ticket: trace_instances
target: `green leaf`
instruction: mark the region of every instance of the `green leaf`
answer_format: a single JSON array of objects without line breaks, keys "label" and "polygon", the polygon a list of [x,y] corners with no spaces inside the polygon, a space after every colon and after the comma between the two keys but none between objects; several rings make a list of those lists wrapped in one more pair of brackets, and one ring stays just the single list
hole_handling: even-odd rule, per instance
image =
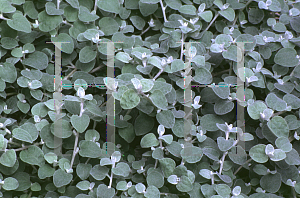
[{"label": "green leaf", "polygon": [[130,122],[129,125],[127,127],[123,128],[119,128],[118,131],[119,135],[127,142],[130,143],[134,140],[135,136],[135,134],[133,126]]},{"label": "green leaf", "polygon": [[53,184],[58,188],[68,185],[72,180],[73,179],[73,175],[68,173],[67,173],[61,169],[57,169],[53,175]]},{"label": "green leaf", "polygon": [[[295,67],[299,62],[300,61],[296,58],[297,54],[296,50],[292,48],[281,48],[276,54],[274,58],[274,61],[275,63],[285,67]],[[288,60],[290,61],[285,61]]]},{"label": "green leaf", "polygon": [[156,170],[152,170],[149,174],[148,172],[147,178],[146,178],[148,186],[154,186],[158,188],[161,188],[164,184],[164,178],[162,174],[160,174],[162,173]]},{"label": "green leaf", "polygon": [[115,194],[115,189],[113,188],[109,188],[104,184],[100,184],[97,189],[97,197],[106,198],[112,198]]},{"label": "green leaf", "polygon": [[130,20],[132,23],[138,30],[142,30],[144,28],[145,24],[145,20],[142,18],[138,16],[132,16],[131,15]]},{"label": "green leaf", "polygon": [[91,168],[92,170],[92,166],[91,164],[87,164],[81,163],[77,165],[76,169],[76,173],[80,179],[84,180],[88,178],[90,174]]},{"label": "green leaf", "polygon": [[98,18],[100,17],[95,14],[90,13],[89,9],[84,6],[80,6],[79,11],[78,17],[80,21],[87,22],[92,22],[98,19],[100,19]]},{"label": "green leaf", "polygon": [[120,103],[121,107],[124,109],[132,109],[136,107],[139,103],[140,102],[140,98],[138,94],[132,89],[128,89],[130,90],[125,91],[122,96]]},{"label": "green leaf", "polygon": [[208,131],[216,131],[220,129],[216,126],[216,123],[222,124],[225,123],[220,117],[214,114],[207,114],[203,116],[200,119],[200,124],[202,127],[204,129]]},{"label": "green leaf", "polygon": [[78,0],[66,0],[73,8],[77,8],[78,9],[79,8],[79,4]]},{"label": "green leaf", "polygon": [[100,157],[102,154],[102,150],[100,148],[95,142],[82,140],[80,144],[79,145],[80,149],[79,151],[79,155],[83,157],[97,158]]},{"label": "green leaf", "polygon": [[186,162],[191,163],[196,163],[200,161],[203,155],[203,152],[201,148],[194,146],[190,146],[192,147],[184,147],[181,151],[181,153],[180,153],[182,157]]},{"label": "green leaf", "polygon": [[29,132],[27,132],[27,131],[20,128],[17,128],[12,131],[13,135],[13,137],[19,140],[26,142],[33,143],[33,140]]},{"label": "green leaf", "polygon": [[280,137],[289,137],[289,130],[288,125],[285,119],[280,116],[275,116],[267,123],[268,127],[273,133],[275,135],[279,138]]},{"label": "green leaf", "polygon": [[178,10],[179,10],[179,9],[182,5],[181,1],[179,0],[167,0],[165,1],[167,5],[167,6],[171,8],[171,9]]},{"label": "green leaf", "polygon": [[231,60],[236,62],[240,62],[241,61],[241,57],[239,56],[237,56],[237,51],[238,49],[241,53],[241,51],[237,46],[233,45],[231,45],[227,50],[222,52],[222,56],[226,59]]},{"label": "green leaf", "polygon": [[260,113],[263,113],[264,110],[268,108],[267,107],[262,101],[255,101],[255,102],[247,106],[247,111],[250,117],[255,120],[259,119],[261,117]]},{"label": "green leaf", "polygon": [[149,186],[146,191],[146,193],[144,193],[144,196],[147,198],[159,197],[158,198],[160,197],[160,192],[158,188],[154,186]]},{"label": "green leaf", "polygon": [[266,98],[265,100],[268,106],[273,109],[277,111],[281,111],[285,110],[287,106],[286,102],[278,97],[273,93],[269,93]]},{"label": "green leaf", "polygon": [[152,102],[157,108],[165,110],[167,109],[167,104],[168,106],[167,100],[164,94],[159,90],[155,90],[150,96],[149,98],[150,98]]},{"label": "green leaf", "polygon": [[12,3],[8,1],[1,1],[0,4],[0,12],[3,13],[12,13],[16,11],[16,8],[10,4]]},{"label": "green leaf", "polygon": [[4,183],[2,187],[3,189],[8,191],[17,189],[19,187],[19,183],[18,182],[15,178],[11,177],[8,177],[4,179]]},{"label": "green leaf", "polygon": [[179,10],[180,13],[188,15],[196,15],[196,8],[192,5],[184,5],[180,7]]},{"label": "green leaf", "polygon": [[173,172],[175,168],[176,164],[174,160],[170,158],[162,158],[164,159],[159,159],[161,170],[162,168],[163,173],[165,178],[167,178],[171,175],[172,175]]},{"label": "green leaf", "polygon": [[16,47],[17,45],[18,47],[18,41],[15,39],[8,37],[3,37],[1,40],[2,47],[6,49],[12,49]]},{"label": "green leaf", "polygon": [[171,64],[171,71],[174,72],[180,71],[184,69],[185,65],[183,61],[179,59],[175,59]]},{"label": "green leaf", "polygon": [[97,54],[97,52],[93,50],[90,46],[86,46],[80,50],[79,55],[79,61],[83,63],[88,63],[95,59]]},{"label": "green leaf", "polygon": [[228,150],[233,146],[234,140],[231,138],[227,140],[223,137],[218,137],[217,140],[218,146],[220,150],[224,152]]},{"label": "green leaf", "polygon": [[156,137],[153,133],[149,133],[145,135],[141,140],[140,144],[142,148],[149,148],[153,146],[158,146],[159,142]]},{"label": "green leaf", "polygon": [[28,149],[20,151],[20,159],[24,162],[33,165],[38,165],[40,167],[45,163],[44,156],[44,154],[42,150],[38,147],[34,145],[32,145]]},{"label": "green leaf", "polygon": [[262,144],[259,144],[254,146],[250,149],[249,153],[250,157],[256,162],[260,163],[264,163],[268,161],[268,157],[265,153],[265,151],[266,145]]},{"label": "green leaf", "polygon": [[168,110],[164,110],[162,111],[157,114],[156,115],[157,121],[166,128],[173,128],[173,127],[175,123],[175,118],[173,113],[171,112],[173,111]]},{"label": "green leaf", "polygon": [[[98,163],[97,165],[96,165],[91,169],[89,173],[90,173],[91,176],[95,179],[99,181],[105,179],[106,175],[108,174],[109,170],[107,167],[99,165]],[[87,176],[83,176],[86,177],[87,179]]]},{"label": "green leaf", "polygon": [[154,119],[146,114],[142,113],[136,118],[134,125],[135,134],[138,136],[143,135],[144,135],[152,130],[154,126]]},{"label": "green leaf", "polygon": [[212,19],[213,15],[211,11],[205,11],[201,13],[198,13],[198,14],[201,18],[207,22],[210,22]]},{"label": "green leaf", "polygon": [[281,178],[282,178],[280,173],[276,173],[274,174],[269,174],[265,175],[260,179],[260,183],[261,187],[267,191],[268,192],[272,193],[276,193],[279,189],[281,185]]},{"label": "green leaf", "polygon": [[112,172],[116,175],[123,176],[123,177],[127,177],[130,173],[130,171],[131,171],[129,166],[128,164],[123,162],[119,162],[116,166],[117,167],[112,168]]},{"label": "green leaf", "polygon": [[212,76],[210,72],[205,68],[197,68],[195,72],[194,80],[199,83],[202,84],[210,84],[212,81]]},{"label": "green leaf", "polygon": [[113,18],[109,17],[104,17],[99,20],[99,26],[106,36],[111,35],[112,35],[118,31],[119,30],[119,26],[118,24]]},{"label": "green leaf", "polygon": [[155,4],[159,2],[159,0],[141,0],[142,3],[153,4]]},{"label": "green leaf", "polygon": [[101,0],[97,1],[97,5],[101,10],[105,10],[104,11],[118,14],[120,11],[120,4],[118,0]]},{"label": "green leaf", "polygon": [[177,189],[181,192],[188,192],[192,190],[193,188],[192,182],[190,180],[187,176],[182,176],[181,175],[180,180],[176,186]]},{"label": "green leaf", "polygon": [[40,70],[46,69],[48,65],[48,56],[44,53],[39,51],[35,51],[35,52],[31,54],[26,58],[22,61],[23,64],[34,68]]},{"label": "green leaf", "polygon": [[225,18],[231,22],[233,21],[235,17],[235,13],[233,9],[229,7],[230,8],[228,8],[225,10],[223,10],[219,11],[220,15],[221,15]]},{"label": "green leaf", "polygon": [[12,19],[10,19],[7,21],[7,25],[11,27],[13,29],[17,31],[25,32],[26,33],[30,33],[31,31],[31,25],[29,21],[27,20],[28,19],[21,14],[19,13],[14,13],[12,17]]},{"label": "green leaf", "polygon": [[64,33],[60,33],[57,37],[51,37],[51,41],[54,42],[69,42],[67,43],[62,43],[61,46],[61,51],[68,54],[72,54],[72,53],[74,50],[74,44],[73,40],[68,34]]},{"label": "green leaf", "polygon": [[55,4],[51,2],[47,2],[45,5],[45,10],[48,15],[61,15],[65,12],[63,10],[59,9],[57,9]]},{"label": "green leaf", "polygon": [[214,108],[215,113],[218,115],[224,115],[232,111],[234,107],[234,103],[231,101],[226,100],[222,100],[222,101],[215,103]]},{"label": "green leaf", "polygon": [[144,17],[148,16],[154,13],[155,13],[158,8],[158,4],[154,3],[156,4],[141,3],[143,2],[141,0],[139,3],[139,9],[141,13]]},{"label": "green leaf", "polygon": [[17,157],[16,154],[15,150],[13,149],[9,149],[11,150],[8,150],[1,155],[0,159],[0,163],[5,166],[8,167],[13,167],[16,162]]},{"label": "green leaf", "polygon": [[286,156],[285,152],[280,149],[275,149],[273,155],[275,156],[269,156],[272,161],[277,161],[275,162],[280,161],[286,158]]},{"label": "green leaf", "polygon": [[51,32],[49,31],[53,30],[59,26],[59,24],[61,24],[63,20],[61,15],[58,16],[50,15],[47,14],[46,11],[43,11],[38,14],[39,28],[41,31],[46,32]]},{"label": "green leaf", "polygon": [[82,133],[86,130],[89,125],[90,121],[90,119],[88,115],[83,114],[81,117],[80,117],[76,115],[72,115],[71,120],[71,122],[73,126],[77,131],[77,132]]},{"label": "green leaf", "polygon": [[2,65],[0,65],[0,76],[2,80],[6,82],[13,83],[15,82],[17,78],[17,74],[16,67],[11,63],[6,62]]}]

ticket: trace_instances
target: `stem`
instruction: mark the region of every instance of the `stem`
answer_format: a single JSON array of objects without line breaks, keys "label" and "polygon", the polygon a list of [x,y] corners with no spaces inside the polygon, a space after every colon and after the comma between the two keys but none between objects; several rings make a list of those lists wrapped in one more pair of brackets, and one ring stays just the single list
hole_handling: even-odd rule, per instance
[{"label": "stem", "polygon": [[83,99],[81,99],[80,107],[81,107],[80,113],[79,117],[81,117],[84,111],[83,106],[84,106]]},{"label": "stem", "polygon": [[280,115],[286,112],[285,110],[283,111],[281,111],[276,113],[271,116],[271,118],[272,118],[276,116]]},{"label": "stem", "polygon": [[206,31],[207,31],[217,18],[219,16],[219,12],[218,12],[210,23],[207,27],[201,34],[200,39]]},{"label": "stem", "polygon": [[249,159],[236,170],[233,175],[236,175],[238,172],[243,166],[244,165],[247,163],[248,163],[253,159],[251,158]]},{"label": "stem", "polygon": [[75,140],[74,145],[73,153],[70,166],[71,170],[74,162],[74,160],[76,155],[78,151],[77,152],[77,147],[79,135],[79,132],[74,132],[75,136]]},{"label": "stem", "polygon": [[150,26],[148,26],[148,28],[143,31],[140,35],[141,36],[145,33],[150,29]]},{"label": "stem", "polygon": [[[111,171],[110,180],[108,188],[111,188],[112,184],[113,177],[113,173],[111,169]],[[114,168],[115,164],[114,165],[113,163],[112,168]]]},{"label": "stem", "polygon": [[95,0],[94,9],[95,12],[97,9],[97,0]]},{"label": "stem", "polygon": [[156,75],[153,79],[154,82],[159,76],[160,76],[163,71],[163,69],[161,69]]},{"label": "stem", "polygon": [[165,11],[166,7],[163,6],[163,4],[162,0],[160,0],[160,4],[162,9],[164,20],[164,22],[168,22],[168,21],[166,17]]},{"label": "stem", "polygon": [[158,161],[156,158],[155,163],[154,169],[158,168],[157,167]]},{"label": "stem", "polygon": [[72,27],[73,25],[69,23],[65,20],[64,19],[63,23]]},{"label": "stem", "polygon": [[184,51],[183,47],[184,43],[184,34],[182,31],[181,44],[181,53],[180,58],[182,61],[183,57],[183,53],[184,55],[183,49]]},{"label": "stem", "polygon": [[211,177],[211,183],[214,184],[214,174],[212,174]]},{"label": "stem", "polygon": [[220,167],[219,174],[223,173],[222,172],[223,166],[225,159],[225,158],[228,153],[228,151],[224,152],[220,163]]},{"label": "stem", "polygon": [[60,0],[57,0],[57,9],[59,9],[60,4]]},{"label": "stem", "polygon": [[294,187],[290,187],[292,188],[293,198],[296,198],[297,197],[296,194]]},{"label": "stem", "polygon": [[[30,147],[31,145],[27,146],[26,146],[16,149],[13,150],[17,151],[21,151],[26,149]],[[36,143],[34,144],[35,146],[42,145],[42,143]],[[2,151],[4,151],[3,149]]]},{"label": "stem", "polygon": [[[249,0],[245,5],[245,7],[240,9],[240,11],[242,11],[254,0]],[[234,19],[232,27],[233,26],[235,25],[237,21],[238,15],[236,15],[235,19]]]},{"label": "stem", "polygon": [[65,76],[64,80],[66,80],[71,76],[77,71],[77,68],[74,69],[74,70],[70,72],[67,76]]},{"label": "stem", "polygon": [[96,68],[90,71],[89,73],[93,73],[101,69],[104,65],[100,65],[102,66],[99,66]]}]

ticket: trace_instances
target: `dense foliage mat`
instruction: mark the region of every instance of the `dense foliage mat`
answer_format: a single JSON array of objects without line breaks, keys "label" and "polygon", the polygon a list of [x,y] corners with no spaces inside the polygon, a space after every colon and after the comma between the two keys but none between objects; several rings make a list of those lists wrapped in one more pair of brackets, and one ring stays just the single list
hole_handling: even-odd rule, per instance
[{"label": "dense foliage mat", "polygon": [[[47,1],[43,0],[0,0],[0,189],[0,197],[8,198],[21,197],[82,198],[145,197],[149,198],[168,197],[258,198],[299,197],[300,191],[300,119],[300,57],[300,2],[287,0],[83,0]],[[236,86],[212,87],[192,87],[192,98],[185,97],[186,88],[190,85],[221,84],[236,84],[239,78],[245,85],[245,96],[238,96]],[[55,62],[61,59],[62,77],[62,103],[56,108],[59,101],[54,96]],[[108,53],[106,42],[115,42],[114,49],[115,78],[107,77]],[[107,123],[115,126],[115,144],[107,142],[106,122],[107,116],[115,116],[114,123]],[[245,108],[245,130],[237,126],[237,107]],[[106,96],[110,92],[115,100],[114,115],[109,115]],[[55,48],[52,42],[62,42],[61,57],[55,55]],[[62,140],[62,156],[55,153],[57,138]],[[245,42],[244,57],[238,56],[239,51],[238,42]],[[59,119],[62,127],[60,134],[54,133]],[[192,103],[190,115],[185,112],[188,102]],[[112,154],[106,152],[108,145],[116,148]],[[245,69],[239,70],[237,66],[243,60]],[[183,42],[193,42],[188,50]],[[103,84],[104,86],[88,86],[88,84]]]}]

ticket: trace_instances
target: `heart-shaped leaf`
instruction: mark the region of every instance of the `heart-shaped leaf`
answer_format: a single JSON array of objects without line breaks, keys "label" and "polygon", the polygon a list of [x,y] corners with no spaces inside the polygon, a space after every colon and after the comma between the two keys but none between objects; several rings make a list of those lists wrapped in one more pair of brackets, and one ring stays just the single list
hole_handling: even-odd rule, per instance
[{"label": "heart-shaped leaf", "polygon": [[83,133],[87,128],[90,122],[90,119],[88,115],[84,114],[80,117],[76,115],[72,115],[71,120],[71,122],[73,126],[79,133]]}]

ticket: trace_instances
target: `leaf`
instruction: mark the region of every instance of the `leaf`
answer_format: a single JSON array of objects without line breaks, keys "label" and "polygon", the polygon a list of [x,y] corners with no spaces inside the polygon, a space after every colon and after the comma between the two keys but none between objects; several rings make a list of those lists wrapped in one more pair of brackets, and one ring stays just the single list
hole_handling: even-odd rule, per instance
[{"label": "leaf", "polygon": [[213,15],[211,11],[209,10],[210,11],[205,11],[201,13],[198,13],[198,14],[204,21],[209,22],[212,20]]},{"label": "leaf", "polygon": [[247,106],[247,111],[250,117],[255,120],[259,119],[261,117],[260,113],[264,113],[262,112],[268,107],[261,101],[255,101],[254,103]]},{"label": "leaf", "polygon": [[218,137],[217,140],[218,146],[220,150],[224,152],[227,151],[233,146],[234,141],[231,137],[229,140],[227,140],[223,137]]},{"label": "leaf", "polygon": [[59,26],[59,24],[61,24],[63,20],[61,15],[49,15],[45,12],[47,11],[43,11],[38,14],[39,28],[41,31],[45,32],[49,32]]},{"label": "leaf", "polygon": [[123,128],[119,128],[118,131],[119,135],[127,142],[130,143],[134,140],[135,136],[135,134],[133,126],[130,122],[129,125],[127,127]]},{"label": "leaf", "polygon": [[194,80],[199,83],[202,84],[210,84],[212,81],[212,76],[210,72],[205,68],[197,68],[195,72]]},{"label": "leaf", "polygon": [[32,67],[36,69],[41,70],[46,69],[48,65],[48,56],[44,53],[39,51],[35,51],[35,52],[31,54],[26,58],[24,59],[22,63],[25,65]]},{"label": "leaf", "polygon": [[160,174],[162,173],[156,170],[152,170],[154,171],[150,171],[152,172],[148,174],[146,179],[147,181],[148,186],[154,186],[158,188],[161,188],[164,184],[164,178],[162,174]]},{"label": "leaf", "polygon": [[268,157],[265,153],[265,151],[266,145],[260,144],[254,146],[250,149],[249,153],[250,157],[256,162],[260,163],[264,163],[268,161]]},{"label": "leaf", "polygon": [[45,10],[48,15],[61,15],[65,12],[63,10],[59,9],[57,9],[55,4],[51,2],[47,2],[45,5]]},{"label": "leaf", "polygon": [[90,12],[88,8],[84,6],[80,6],[79,8],[79,12],[78,17],[80,21],[87,22],[92,22],[100,18],[99,17],[99,16],[95,14],[90,13]]},{"label": "leaf", "polygon": [[235,13],[233,9],[229,7],[230,8],[228,8],[225,10],[223,10],[219,11],[220,15],[221,15],[225,18],[231,22],[233,21],[235,17]]},{"label": "leaf", "polygon": [[112,168],[112,172],[116,175],[123,176],[123,177],[127,177],[130,173],[130,171],[131,171],[129,166],[128,164],[123,162],[119,162],[116,166],[117,167]]},{"label": "leaf", "polygon": [[90,164],[79,163],[76,168],[76,173],[80,179],[84,180],[88,178],[90,174],[91,168],[92,170],[92,165]]},{"label": "leaf", "polygon": [[180,154],[181,154],[182,157],[186,162],[191,163],[196,163],[200,161],[203,155],[203,152],[201,148],[194,146],[190,146],[192,147],[186,147],[182,149]]},{"label": "leaf", "polygon": [[164,94],[159,90],[154,90],[156,91],[153,91],[149,98],[150,98],[152,102],[157,108],[161,109],[166,110],[167,108],[168,103],[166,98]]},{"label": "leaf", "polygon": [[268,106],[273,109],[277,111],[281,111],[285,110],[287,106],[286,102],[278,97],[273,93],[269,93],[266,98],[265,100]]},{"label": "leaf", "polygon": [[140,1],[139,4],[139,9],[141,13],[144,17],[148,16],[154,13],[155,13],[158,8],[158,4],[154,4],[142,3],[142,1]]},{"label": "leaf", "polygon": [[171,175],[172,175],[173,172],[175,168],[176,164],[174,160],[170,158],[162,158],[164,159],[159,159],[160,165],[161,168],[165,178],[167,178]]},{"label": "leaf", "polygon": [[153,133],[149,133],[145,135],[141,140],[140,144],[142,148],[149,148],[153,146],[157,146],[159,143],[159,142],[156,137]]},{"label": "leaf", "polygon": [[185,65],[183,61],[179,59],[175,59],[171,64],[171,71],[174,72],[180,71],[184,69]]},{"label": "leaf", "polygon": [[82,133],[86,130],[90,122],[90,119],[88,115],[83,114],[81,117],[80,117],[76,115],[72,115],[71,120],[71,122],[73,126],[77,131],[77,132]]},{"label": "leaf", "polygon": [[175,118],[172,112],[173,111],[168,110],[164,110],[162,111],[157,114],[156,113],[156,118],[158,122],[166,128],[173,128],[173,127],[175,123]]},{"label": "leaf", "polygon": [[289,130],[287,122],[280,116],[276,116],[272,118],[267,124],[268,127],[273,133],[275,135],[278,137],[287,137],[288,139],[289,134]]},{"label": "leaf", "polygon": [[73,175],[68,173],[67,173],[61,169],[57,169],[53,175],[53,183],[57,188],[62,187],[67,185],[72,181],[73,177]]},{"label": "leaf", "polygon": [[112,198],[115,194],[115,189],[113,188],[109,188],[104,184],[100,184],[97,189],[97,197],[104,198]]},{"label": "leaf", "polygon": [[1,155],[0,159],[0,163],[5,166],[8,167],[13,167],[16,162],[17,157],[16,154],[15,150],[14,149],[10,149],[8,150]]},{"label": "leaf", "polygon": [[74,50],[74,44],[73,40],[68,34],[64,33],[60,33],[57,37],[51,37],[51,41],[54,42],[69,42],[67,43],[62,43],[61,46],[61,51],[68,54],[72,54],[72,53]]},{"label": "leaf", "polygon": [[19,140],[26,142],[33,143],[33,140],[29,132],[27,132],[27,131],[20,128],[17,128],[12,131],[13,135],[13,137]]},{"label": "leaf", "polygon": [[19,187],[19,183],[18,182],[15,178],[11,177],[8,177],[4,179],[4,183],[2,187],[3,189],[8,191],[17,189]]},{"label": "leaf", "polygon": [[92,177],[97,180],[100,181],[104,179],[105,179],[106,175],[108,174],[109,170],[106,166],[102,166],[98,164],[96,165],[91,169],[90,168],[90,172],[89,172]]},{"label": "leaf", "polygon": [[95,142],[82,140],[80,144],[79,145],[80,149],[79,151],[79,155],[83,157],[97,158],[100,157],[102,154],[102,150],[100,148]]},{"label": "leaf", "polygon": [[[299,60],[296,58],[297,54],[296,50],[292,48],[281,48],[276,54],[274,58],[274,61],[275,63],[285,67],[294,67],[298,64]],[[288,60],[290,61],[285,61]]]},{"label": "leaf", "polygon": [[88,63],[95,59],[97,54],[97,52],[93,50],[90,46],[86,46],[80,50],[79,55],[79,61],[83,63]]},{"label": "leaf", "polygon": [[191,182],[187,176],[182,176],[181,175],[180,180],[176,186],[177,189],[182,192],[188,192],[192,190],[193,188],[192,182]]},{"label": "leaf", "polygon": [[141,0],[142,3],[153,4],[155,4],[159,2],[159,0]]},{"label": "leaf", "polygon": [[269,156],[272,161],[280,161],[286,158],[286,156],[285,152],[280,149],[275,149],[274,152],[274,156]]},{"label": "leaf", "polygon": [[131,15],[130,20],[135,27],[139,30],[142,30],[144,28],[145,24],[145,23],[144,19],[138,16],[132,16]]},{"label": "leaf", "polygon": [[120,103],[121,107],[124,109],[132,109],[136,107],[140,102],[140,98],[138,94],[132,89],[128,89],[130,90],[125,91],[122,96]]},{"label": "leaf", "polygon": [[141,113],[136,119],[134,125],[135,134],[138,136],[143,135],[149,132],[153,129],[154,125],[154,119],[146,114]]},{"label": "leaf", "polygon": [[29,21],[27,20],[28,19],[21,14],[19,13],[14,13],[12,17],[12,19],[10,19],[7,21],[7,25],[11,27],[13,29],[17,31],[25,32],[26,33],[30,33],[31,31],[31,25]]},{"label": "leaf", "polygon": [[196,8],[192,5],[184,5],[180,7],[179,10],[180,13],[188,15],[196,15]]},{"label": "leaf", "polygon": [[118,0],[101,0],[97,1],[97,5],[101,10],[105,10],[104,11],[118,14],[120,11],[120,4]]},{"label": "leaf", "polygon": [[11,63],[6,62],[1,66],[0,67],[0,76],[2,80],[6,82],[13,83],[15,82],[17,78],[17,74],[16,67]]},{"label": "leaf", "polygon": [[38,147],[34,145],[32,145],[28,149],[20,151],[20,159],[24,162],[33,165],[38,165],[40,167],[45,163],[44,156],[44,154],[42,150]]},{"label": "leaf", "polygon": [[154,186],[149,186],[144,194],[145,197],[148,198],[158,197],[159,198],[160,196],[160,192],[158,188]]},{"label": "leaf", "polygon": [[79,8],[79,4],[78,0],[66,0],[73,8],[77,8],[78,9]]},{"label": "leaf", "polygon": [[217,131],[219,129],[216,125],[216,123],[222,124],[225,123],[220,117],[214,114],[207,114],[203,116],[200,119],[200,124],[202,127],[204,129],[208,131]]},{"label": "leaf", "polygon": [[269,174],[265,175],[260,179],[260,183],[261,187],[267,191],[268,192],[272,193],[276,193],[279,189],[281,185],[281,177],[280,173],[277,173],[273,174]]}]

